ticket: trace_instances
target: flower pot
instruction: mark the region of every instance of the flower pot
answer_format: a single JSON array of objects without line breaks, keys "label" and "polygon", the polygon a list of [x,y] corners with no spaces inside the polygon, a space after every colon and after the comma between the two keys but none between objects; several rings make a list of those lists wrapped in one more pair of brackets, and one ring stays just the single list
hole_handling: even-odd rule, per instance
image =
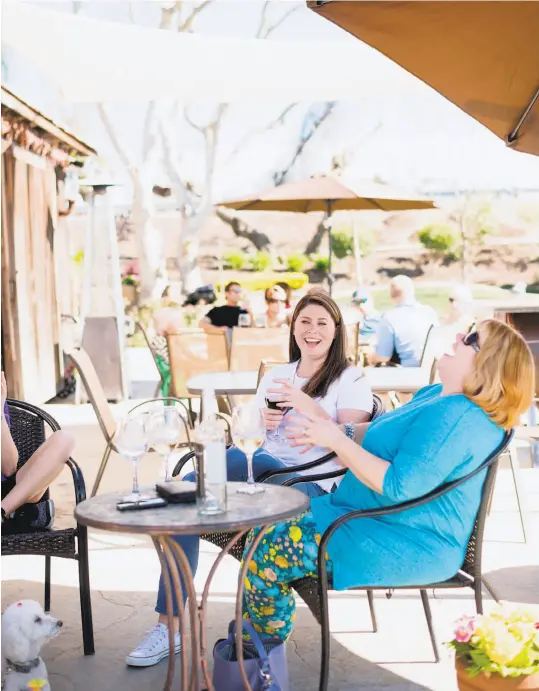
[{"label": "flower pot", "polygon": [[457,684],[460,691],[539,691],[539,672],[531,676],[509,677],[502,677],[494,673],[488,677],[484,674],[480,674],[474,677],[468,677],[467,668],[460,660],[456,660],[455,664],[457,675]]}]

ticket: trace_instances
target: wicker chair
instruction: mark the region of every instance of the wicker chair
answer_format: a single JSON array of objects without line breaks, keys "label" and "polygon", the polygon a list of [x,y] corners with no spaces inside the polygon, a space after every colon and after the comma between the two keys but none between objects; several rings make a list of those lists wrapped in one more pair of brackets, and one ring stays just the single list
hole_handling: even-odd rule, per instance
[{"label": "wicker chair", "polygon": [[[51,557],[57,557],[77,560],[79,572],[79,586],[84,654],[89,655],[94,653],[94,642],[89,575],[87,528],[78,524],[73,528],[63,529],[35,530],[25,533],[3,534],[1,542],[2,548],[2,556],[13,555],[45,555],[45,578],[44,607],[45,611],[50,611],[51,583]],[[11,433],[19,453],[18,467],[22,467],[45,440],[45,423],[53,432],[60,429],[58,423],[49,415],[33,405],[20,401],[8,399]],[[66,463],[72,473],[75,493],[75,500],[77,504],[86,499],[86,492],[83,474],[74,460],[70,458]],[[44,498],[49,499],[49,489],[44,493]]]},{"label": "wicker chair", "polygon": [[[276,476],[288,475],[292,472],[297,473],[318,467],[334,459],[337,455],[332,452],[320,458],[294,467],[294,469],[288,468],[267,471],[256,477],[256,482],[265,482]],[[335,478],[344,475],[346,468],[341,468],[324,474],[296,477],[283,481],[282,485],[287,486],[301,482],[315,481],[321,479]],[[234,533],[215,533],[202,534],[201,538],[223,549],[229,543]],[[373,409],[371,421],[383,415],[385,411],[382,401],[377,395],[373,395]],[[240,561],[243,554],[246,537],[242,537],[230,550],[230,554]],[[182,457],[178,462],[172,473],[174,478],[178,475],[186,463],[194,457],[194,452],[190,452]]]}]

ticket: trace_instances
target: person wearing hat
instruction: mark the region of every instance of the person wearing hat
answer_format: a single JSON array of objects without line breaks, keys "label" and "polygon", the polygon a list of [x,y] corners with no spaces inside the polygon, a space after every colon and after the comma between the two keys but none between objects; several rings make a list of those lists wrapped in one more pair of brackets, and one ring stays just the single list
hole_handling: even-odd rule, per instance
[{"label": "person wearing hat", "polygon": [[375,307],[371,297],[370,291],[367,286],[362,286],[354,291],[352,298],[352,305],[360,312],[360,337],[364,340],[370,340],[376,335],[381,316]]},{"label": "person wearing hat", "polygon": [[291,318],[289,310],[286,309],[287,297],[285,290],[280,285],[274,285],[266,290],[264,295],[266,304],[266,310],[256,317],[255,324],[258,327],[275,328],[285,327],[290,325]]}]

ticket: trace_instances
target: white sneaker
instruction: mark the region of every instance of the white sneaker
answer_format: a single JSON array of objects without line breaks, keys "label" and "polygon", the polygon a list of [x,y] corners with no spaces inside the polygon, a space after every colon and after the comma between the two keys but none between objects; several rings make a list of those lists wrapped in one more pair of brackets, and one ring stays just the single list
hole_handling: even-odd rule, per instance
[{"label": "white sneaker", "polygon": [[[128,666],[141,667],[153,666],[169,655],[169,641],[168,628],[166,625],[159,623],[152,628],[138,647],[133,650],[130,654],[126,656],[126,663]],[[176,632],[174,641],[175,649],[175,653],[180,652],[181,646],[180,632]]]}]

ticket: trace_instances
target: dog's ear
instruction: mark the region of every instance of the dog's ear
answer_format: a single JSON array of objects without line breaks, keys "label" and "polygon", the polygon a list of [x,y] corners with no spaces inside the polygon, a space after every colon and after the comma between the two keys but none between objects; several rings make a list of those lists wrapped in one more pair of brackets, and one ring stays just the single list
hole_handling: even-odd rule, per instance
[{"label": "dog's ear", "polygon": [[31,650],[31,646],[30,642],[19,624],[15,622],[3,623],[2,630],[2,653],[4,657],[14,661],[23,662],[28,660],[32,657]]}]

